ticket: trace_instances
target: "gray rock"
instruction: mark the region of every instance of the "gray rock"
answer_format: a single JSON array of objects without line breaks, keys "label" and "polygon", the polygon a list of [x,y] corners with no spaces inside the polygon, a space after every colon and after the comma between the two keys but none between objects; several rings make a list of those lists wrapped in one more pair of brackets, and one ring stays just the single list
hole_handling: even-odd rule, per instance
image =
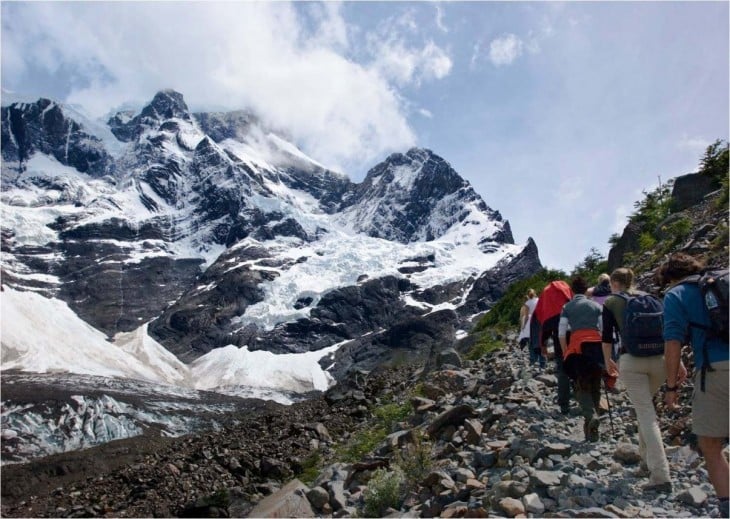
[{"label": "gray rock", "polygon": [[639,463],[641,459],[638,446],[627,443],[620,443],[616,448],[613,455],[614,459],[625,465],[631,465]]},{"label": "gray rock", "polygon": [[449,426],[457,426],[462,425],[467,418],[473,418],[477,416],[475,409],[471,406],[462,404],[453,407],[443,412],[436,417],[427,428],[427,432],[431,438],[438,438],[442,431]]},{"label": "gray rock", "polygon": [[490,451],[486,452],[482,451],[478,451],[474,453],[473,461],[475,468],[479,469],[484,468],[491,468],[496,465],[497,461],[497,456],[494,452]]},{"label": "gray rock", "polygon": [[547,457],[553,455],[558,455],[566,457],[570,456],[572,451],[572,447],[568,444],[555,442],[551,442],[546,444],[538,451],[537,456],[540,457]]},{"label": "gray rock", "polygon": [[466,433],[466,442],[472,445],[477,445],[480,443],[483,426],[477,419],[468,419],[464,421],[464,426]]},{"label": "gray rock", "polygon": [[525,509],[526,512],[535,514],[539,516],[544,513],[545,509],[545,505],[540,498],[537,493],[531,493],[526,495],[522,498]]},{"label": "gray rock", "polygon": [[507,497],[501,499],[498,504],[500,510],[504,512],[508,517],[514,517],[525,513],[525,507],[521,501],[514,498]]},{"label": "gray rock", "polygon": [[315,514],[306,495],[309,489],[303,483],[296,479],[294,479],[279,490],[266,497],[256,505],[249,515],[251,517],[315,517]]},{"label": "gray rock", "polygon": [[699,507],[703,505],[707,500],[708,496],[702,489],[696,486],[693,486],[678,495],[678,499],[682,502],[695,507]]},{"label": "gray rock", "polygon": [[310,503],[314,508],[316,510],[321,510],[325,504],[329,503],[329,494],[325,488],[318,486],[311,489],[307,492],[306,496]]},{"label": "gray rock", "polygon": [[536,470],[530,477],[530,485],[534,488],[539,488],[557,486],[561,485],[561,480],[563,473],[559,471],[548,471]]},{"label": "gray rock", "polygon": [[344,481],[331,481],[326,487],[328,491],[329,495],[329,502],[332,507],[335,511],[341,510],[347,506],[347,501],[344,490]]},{"label": "gray rock", "polygon": [[440,352],[439,353],[437,359],[437,367],[442,367],[447,365],[452,366],[459,368],[463,367],[462,366],[462,361],[461,357],[457,351],[453,348],[449,348]]}]

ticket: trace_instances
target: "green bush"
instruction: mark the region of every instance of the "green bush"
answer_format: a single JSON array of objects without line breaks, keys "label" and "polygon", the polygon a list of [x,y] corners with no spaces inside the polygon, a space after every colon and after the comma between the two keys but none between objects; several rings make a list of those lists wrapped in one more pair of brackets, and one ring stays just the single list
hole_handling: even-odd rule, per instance
[{"label": "green bush", "polygon": [[465,358],[472,361],[476,360],[500,348],[504,347],[504,342],[495,338],[488,332],[477,336],[474,346],[466,353]]},{"label": "green bush", "polygon": [[642,232],[639,237],[638,242],[639,242],[640,252],[651,250],[656,245],[657,241],[655,237],[651,233],[647,232]]},{"label": "green bush", "polygon": [[406,445],[400,451],[396,452],[395,459],[396,464],[403,472],[407,491],[416,489],[417,485],[430,473],[433,465],[432,454],[433,447],[431,442],[427,438],[424,432],[419,430],[413,430],[414,435],[413,442]]},{"label": "green bush", "polygon": [[403,494],[404,476],[400,468],[396,467],[391,471],[383,469],[377,469],[373,474],[364,493],[364,506],[363,511],[366,517],[382,517],[386,510],[389,508],[399,509]]},{"label": "green bush", "polygon": [[686,217],[683,217],[678,220],[672,223],[668,226],[667,230],[672,237],[674,237],[674,242],[683,240],[688,237],[691,232],[692,228],[692,220]]},{"label": "green bush", "polygon": [[301,473],[297,476],[304,484],[310,485],[313,483],[319,474],[321,459],[319,452],[315,451],[304,459],[301,464]]},{"label": "green bush", "polygon": [[347,444],[341,445],[337,448],[338,458],[347,463],[355,463],[361,461],[365,456],[373,451],[377,447],[379,443],[383,441],[387,435],[386,431],[381,426],[361,431],[355,433]]},{"label": "green bush", "polygon": [[393,429],[394,424],[405,420],[412,414],[413,410],[410,401],[402,404],[392,403],[385,404],[373,410],[374,418],[369,428],[355,433],[347,444],[341,445],[337,448],[337,452],[338,456],[342,461],[351,463],[358,462],[364,457],[373,451],[386,437]]},{"label": "green bush", "polygon": [[412,406],[409,401],[402,404],[393,403],[385,404],[375,409],[373,413],[377,421],[378,426],[383,427],[386,431],[390,431],[396,423],[406,420],[413,412]]}]

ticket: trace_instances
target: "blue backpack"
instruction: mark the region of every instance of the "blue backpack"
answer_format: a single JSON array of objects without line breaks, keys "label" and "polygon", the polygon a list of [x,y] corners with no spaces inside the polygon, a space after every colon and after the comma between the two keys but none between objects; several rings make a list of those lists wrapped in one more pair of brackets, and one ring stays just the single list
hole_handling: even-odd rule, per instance
[{"label": "blue backpack", "polygon": [[623,348],[631,355],[643,357],[662,355],[664,351],[663,324],[663,304],[659,299],[649,294],[636,294],[618,293],[617,295],[626,301],[626,306],[624,312],[624,325],[621,331],[621,340]]}]

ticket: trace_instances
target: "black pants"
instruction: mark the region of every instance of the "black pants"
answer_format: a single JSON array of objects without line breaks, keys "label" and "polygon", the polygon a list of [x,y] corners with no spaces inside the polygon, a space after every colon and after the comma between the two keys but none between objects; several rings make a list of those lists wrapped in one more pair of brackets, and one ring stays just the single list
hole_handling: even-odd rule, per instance
[{"label": "black pants", "polygon": [[541,338],[542,344],[545,344],[548,338],[552,338],[554,349],[554,358],[556,366],[556,373],[558,384],[557,393],[558,391],[558,405],[562,408],[568,408],[570,400],[570,381],[564,369],[563,360],[563,354],[558,335],[558,328],[560,316],[557,315],[543,322]]},{"label": "black pants", "polygon": [[581,409],[581,413],[588,422],[598,410],[600,402],[600,387],[603,370],[603,362],[602,347],[600,342],[592,342],[590,343],[583,343],[581,349],[582,353],[570,355],[565,361],[565,370],[567,375],[576,382],[576,388],[575,397]]}]

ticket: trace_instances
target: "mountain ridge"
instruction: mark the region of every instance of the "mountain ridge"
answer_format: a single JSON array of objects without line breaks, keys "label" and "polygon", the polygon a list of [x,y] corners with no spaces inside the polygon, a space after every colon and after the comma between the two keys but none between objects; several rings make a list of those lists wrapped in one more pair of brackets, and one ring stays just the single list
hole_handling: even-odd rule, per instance
[{"label": "mountain ridge", "polygon": [[[502,219],[443,158],[422,147],[393,154],[371,169],[361,184],[325,168],[266,127],[255,115],[245,111],[192,113],[179,92],[162,90],[137,113],[118,112],[107,121],[117,143],[92,135],[61,105],[47,100],[3,106],[3,142],[16,142],[3,151],[3,212],[10,216],[3,226],[3,282],[17,289],[32,289],[64,301],[83,319],[112,338],[149,322],[150,335],[187,362],[230,344],[283,353],[301,353],[359,339],[360,334],[377,333],[403,319],[425,319],[435,304],[456,310],[468,300],[485,300],[478,311],[484,311],[499,293],[475,281],[486,272],[526,254],[530,256],[513,275],[524,275],[541,266],[534,241],[515,246],[508,221]],[[75,154],[82,154],[90,141],[99,157],[87,178]],[[360,312],[375,315],[379,305],[388,319],[349,320]],[[468,327],[469,312],[456,311],[453,327]],[[391,291],[389,276],[399,280]]]}]

